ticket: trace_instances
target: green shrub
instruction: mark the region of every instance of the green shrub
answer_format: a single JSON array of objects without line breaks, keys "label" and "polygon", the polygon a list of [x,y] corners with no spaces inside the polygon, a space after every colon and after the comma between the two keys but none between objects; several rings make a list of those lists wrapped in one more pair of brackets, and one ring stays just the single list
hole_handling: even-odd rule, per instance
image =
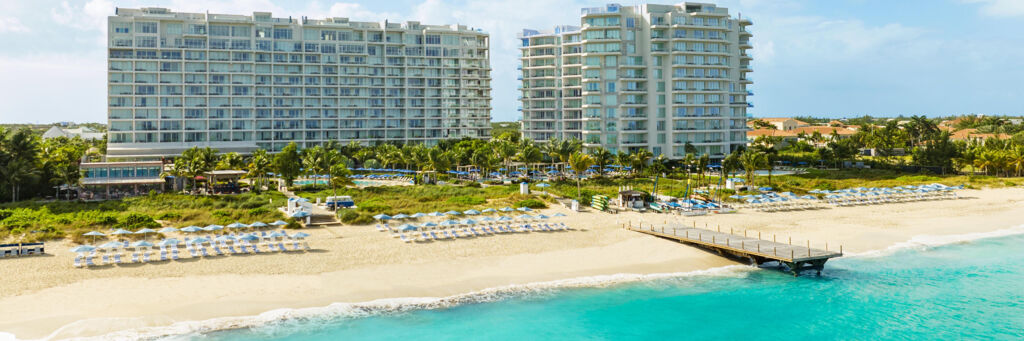
[{"label": "green shrub", "polygon": [[298,221],[297,219],[293,218],[289,218],[286,220],[287,224],[283,227],[286,229],[298,229],[302,228],[302,226]]},{"label": "green shrub", "polygon": [[480,188],[482,187],[480,183],[475,181],[471,181],[466,184],[466,187],[475,188]]},{"label": "green shrub", "polygon": [[161,220],[178,220],[182,217],[180,213],[176,212],[163,212],[156,217],[156,219]]},{"label": "green shrub", "polygon": [[261,207],[257,207],[249,210],[247,213],[250,216],[259,216],[264,215],[270,213],[270,212],[267,208]]},{"label": "green shrub", "polygon": [[527,207],[532,209],[536,209],[547,208],[547,204],[540,200],[534,199],[528,199],[517,202],[515,205],[517,207]]},{"label": "green shrub", "polygon": [[349,224],[360,225],[373,223],[374,220],[370,214],[362,213],[355,210],[348,209],[344,209],[337,212],[339,219],[342,223]]},{"label": "green shrub", "polygon": [[217,218],[230,218],[232,213],[226,210],[222,210],[218,209],[220,210],[214,210],[211,214],[212,217]]},{"label": "green shrub", "polygon": [[10,210],[0,210],[0,221],[4,220],[13,215],[13,212]]},{"label": "green shrub", "polygon": [[152,228],[161,226],[153,218],[148,215],[136,212],[132,212],[122,217],[118,223],[118,227],[130,230],[135,230],[143,228]]},{"label": "green shrub", "polygon": [[447,200],[449,203],[467,205],[478,205],[486,203],[486,199],[482,197],[472,196],[459,196],[453,197]]},{"label": "green shrub", "polygon": [[366,212],[377,213],[387,212],[387,211],[391,210],[391,206],[386,205],[378,202],[371,201],[367,201],[362,203],[358,205],[359,209]]}]

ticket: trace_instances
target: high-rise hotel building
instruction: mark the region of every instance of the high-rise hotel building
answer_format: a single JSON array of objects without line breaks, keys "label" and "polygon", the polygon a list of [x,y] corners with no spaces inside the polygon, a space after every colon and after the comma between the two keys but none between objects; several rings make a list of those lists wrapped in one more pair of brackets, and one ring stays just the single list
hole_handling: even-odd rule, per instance
[{"label": "high-rise hotel building", "polygon": [[649,5],[625,6],[610,4],[604,7],[582,9],[580,26],[559,26],[551,31],[524,30],[521,35],[522,111],[522,136],[536,140],[576,138],[582,140],[585,147],[604,147],[614,152],[647,149],[654,154],[676,159],[685,157],[688,143],[696,148],[697,153],[719,158],[746,143],[747,97],[753,94],[748,89],[751,57],[746,53],[751,47],[750,20],[730,17],[728,10],[711,4],[686,2],[675,5]]},{"label": "high-rise hotel building", "polygon": [[345,19],[272,18],[271,13],[257,12],[251,16],[176,12],[160,8],[120,9],[108,19],[109,31],[108,79],[109,157],[143,158],[174,155],[193,146],[209,146],[223,151],[249,152],[257,148],[276,151],[293,141],[305,148],[331,140],[369,144],[388,142],[433,144],[440,140],[465,137],[484,138],[490,137],[490,86],[489,35],[460,25],[424,25],[417,22],[395,23],[356,22]]}]

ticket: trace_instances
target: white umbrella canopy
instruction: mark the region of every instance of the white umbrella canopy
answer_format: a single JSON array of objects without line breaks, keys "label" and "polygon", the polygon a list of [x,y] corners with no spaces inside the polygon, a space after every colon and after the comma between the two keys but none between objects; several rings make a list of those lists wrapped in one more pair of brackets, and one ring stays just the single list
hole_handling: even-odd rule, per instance
[{"label": "white umbrella canopy", "polygon": [[166,227],[161,229],[157,232],[162,233],[171,233],[180,231],[176,228],[172,227]]},{"label": "white umbrella canopy", "polygon": [[110,234],[115,235],[120,235],[133,234],[133,232],[123,229],[118,229]]},{"label": "white umbrella canopy", "polygon": [[88,245],[81,245],[71,249],[71,252],[80,253],[84,253],[91,252],[97,249],[96,248],[96,247]]},{"label": "white umbrella canopy", "polygon": [[268,225],[277,226],[283,226],[287,225],[287,222],[281,220],[277,220],[277,221],[271,223]]}]

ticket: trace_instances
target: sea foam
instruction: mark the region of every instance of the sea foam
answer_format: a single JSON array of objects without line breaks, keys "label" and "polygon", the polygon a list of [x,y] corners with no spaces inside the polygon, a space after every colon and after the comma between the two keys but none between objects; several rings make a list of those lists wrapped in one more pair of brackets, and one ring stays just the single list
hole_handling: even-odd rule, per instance
[{"label": "sea foam", "polygon": [[884,249],[867,251],[858,253],[850,253],[844,254],[844,257],[878,257],[890,255],[896,252],[907,250],[925,251],[937,247],[954,244],[968,243],[979,240],[1011,236],[1024,234],[1024,225],[1020,225],[1015,227],[985,232],[979,232],[962,234],[940,235],[923,235],[915,236],[905,242],[897,243]]},{"label": "sea foam", "polygon": [[[468,304],[494,302],[512,298],[542,297],[563,289],[595,287],[605,287],[614,285],[649,281],[703,277],[741,277],[757,268],[744,265],[732,265],[710,269],[675,273],[602,275],[495,287],[467,293],[444,297],[413,297],[381,299],[358,303],[334,303],[324,307],[275,309],[254,316],[236,317],[225,317],[206,320],[177,322],[168,326],[139,328],[115,332],[95,337],[74,338],[73,340],[131,340],[169,338],[187,338],[217,331],[251,328],[262,334],[274,335],[295,332],[299,327],[303,330],[315,330],[321,325],[342,319],[402,313],[419,310],[441,309]],[[51,335],[58,335],[63,328]]]}]

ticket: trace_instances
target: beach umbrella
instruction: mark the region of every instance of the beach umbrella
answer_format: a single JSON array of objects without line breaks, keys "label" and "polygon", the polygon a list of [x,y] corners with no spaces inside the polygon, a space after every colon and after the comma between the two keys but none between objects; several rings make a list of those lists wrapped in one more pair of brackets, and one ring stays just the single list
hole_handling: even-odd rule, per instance
[{"label": "beach umbrella", "polygon": [[527,214],[523,214],[516,217],[522,220],[526,220],[533,219],[534,217]]},{"label": "beach umbrella", "polygon": [[133,234],[133,232],[123,229],[118,229],[110,234],[115,235],[120,235]]},{"label": "beach umbrella", "polygon": [[276,231],[268,235],[269,238],[284,238],[289,236],[286,233],[278,231]]},{"label": "beach umbrella", "polygon": [[179,231],[184,232],[192,233],[202,231],[204,229],[197,226],[190,226],[183,228]]},{"label": "beach umbrella", "polygon": [[480,212],[485,213],[490,213],[497,212],[497,210],[492,208],[487,208]]},{"label": "beach umbrella", "polygon": [[436,217],[440,217],[445,215],[445,213],[443,213],[435,211],[428,214],[430,216]]},{"label": "beach umbrella", "polygon": [[380,214],[373,216],[374,219],[381,220],[388,220],[392,217],[386,214]]},{"label": "beach umbrella", "polygon": [[165,227],[158,231],[160,233],[167,233],[178,232],[179,230],[173,227]]},{"label": "beach umbrella", "polygon": [[301,211],[294,213],[289,217],[296,218],[303,218],[309,216],[310,214],[309,212]]},{"label": "beach umbrella", "polygon": [[301,232],[300,232],[291,236],[291,238],[296,239],[301,239],[305,238],[309,236],[309,234]]},{"label": "beach umbrella", "polygon": [[547,219],[550,217],[542,214],[540,214],[535,217],[535,218],[540,219]]},{"label": "beach umbrella", "polygon": [[452,226],[461,224],[458,222],[460,221],[455,220],[447,220],[439,224],[442,226]]},{"label": "beach umbrella", "polygon": [[113,241],[100,245],[99,248],[106,249],[110,249],[123,247],[125,245],[121,242]]},{"label": "beach umbrella", "polygon": [[516,209],[523,212],[525,212],[531,211],[533,210],[527,207],[520,207]]},{"label": "beach umbrella", "polygon": [[84,253],[91,252],[96,250],[96,247],[88,245],[81,245],[71,249],[71,252],[80,253]]},{"label": "beach umbrella", "polygon": [[438,224],[433,222],[427,222],[422,224],[421,223],[421,227],[434,227],[438,226]]},{"label": "beach umbrella", "polygon": [[542,188],[546,188],[551,186],[550,184],[546,183],[542,183],[538,184],[534,187]]},{"label": "beach umbrella", "polygon": [[510,221],[515,220],[507,216],[502,216],[496,220],[501,221]]},{"label": "beach umbrella", "polygon": [[92,237],[93,241],[95,241],[96,237],[101,236],[105,236],[105,234],[101,232],[96,231],[93,231],[82,234],[85,236],[89,236]]},{"label": "beach umbrella", "polygon": [[419,228],[417,226],[410,224],[404,224],[398,227],[398,229],[402,231],[411,231],[416,230]]},{"label": "beach umbrella", "polygon": [[472,219],[466,218],[468,219],[463,220],[463,222],[462,223],[466,225],[474,225],[478,222]]},{"label": "beach umbrella", "polygon": [[420,218],[428,215],[424,213],[415,213],[409,217],[414,218]]},{"label": "beach umbrella", "polygon": [[258,221],[255,222],[250,224],[249,226],[251,227],[258,228],[267,227],[268,225],[268,224]]},{"label": "beach umbrella", "polygon": [[271,223],[268,225],[277,226],[283,226],[287,225],[287,222],[281,220],[277,220],[277,221]]},{"label": "beach umbrella", "polygon": [[243,228],[248,227],[248,225],[238,222],[233,223],[226,226],[229,228]]},{"label": "beach umbrella", "polygon": [[194,244],[199,244],[206,243],[212,241],[208,238],[204,237],[198,237],[200,238],[193,239],[189,241],[189,243]]},{"label": "beach umbrella", "polygon": [[495,218],[491,217],[485,217],[480,220],[482,221],[491,222],[496,220]]},{"label": "beach umbrella", "polygon": [[254,235],[248,234],[238,238],[238,240],[247,241],[251,242],[254,241],[258,241],[260,238]]},{"label": "beach umbrella", "polygon": [[237,238],[233,236],[227,235],[223,235],[218,237],[214,240],[223,242],[230,241],[235,241]]},{"label": "beach umbrella", "polygon": [[146,228],[142,229],[141,229],[133,233],[136,234],[141,234],[145,236],[146,235],[150,233],[156,233],[156,231],[152,229]]},{"label": "beach umbrella", "polygon": [[401,213],[398,214],[392,217],[394,219],[405,219],[410,217],[411,216]]},{"label": "beach umbrella", "polygon": [[181,243],[179,240],[172,238],[168,239],[166,239],[156,244],[160,246],[165,246],[180,245]]},{"label": "beach umbrella", "polygon": [[514,211],[514,209],[510,207],[502,207],[504,208],[498,209],[502,212],[509,212]]},{"label": "beach umbrella", "polygon": [[223,228],[223,226],[219,225],[210,225],[202,229],[206,231],[215,231],[222,230]]},{"label": "beach umbrella", "polygon": [[140,247],[151,247],[155,245],[147,241],[139,241],[134,243],[133,243],[130,245],[137,248]]},{"label": "beach umbrella", "polygon": [[462,214],[461,212],[452,210],[451,211],[445,212],[445,214],[452,215],[458,215]]},{"label": "beach umbrella", "polygon": [[471,210],[464,211],[463,214],[470,215],[477,215],[481,213],[481,212],[474,209],[469,209]]},{"label": "beach umbrella", "polygon": [[560,213],[556,213],[552,216],[557,217],[565,217],[566,215],[562,213],[558,212]]}]

